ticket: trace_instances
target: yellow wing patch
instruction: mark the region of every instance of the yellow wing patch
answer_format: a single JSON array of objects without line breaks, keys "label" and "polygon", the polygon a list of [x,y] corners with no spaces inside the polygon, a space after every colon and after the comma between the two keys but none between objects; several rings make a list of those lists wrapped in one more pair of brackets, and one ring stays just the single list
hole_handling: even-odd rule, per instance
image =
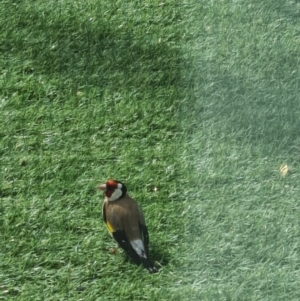
[{"label": "yellow wing patch", "polygon": [[107,220],[106,225],[110,233],[114,232],[114,230],[111,224],[110,224]]}]

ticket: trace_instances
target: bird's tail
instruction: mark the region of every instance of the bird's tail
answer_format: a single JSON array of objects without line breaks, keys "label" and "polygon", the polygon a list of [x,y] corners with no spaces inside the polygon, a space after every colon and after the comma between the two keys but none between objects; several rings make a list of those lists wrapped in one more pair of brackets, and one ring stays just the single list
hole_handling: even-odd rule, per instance
[{"label": "bird's tail", "polygon": [[154,273],[158,272],[158,270],[151,262],[148,258],[140,258],[143,265],[150,273]]}]

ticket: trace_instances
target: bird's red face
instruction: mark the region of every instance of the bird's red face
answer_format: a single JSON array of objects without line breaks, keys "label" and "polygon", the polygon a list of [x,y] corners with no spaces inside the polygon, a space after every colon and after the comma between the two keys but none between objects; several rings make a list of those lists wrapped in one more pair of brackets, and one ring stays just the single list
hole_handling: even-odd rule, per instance
[{"label": "bird's red face", "polygon": [[125,185],[120,182],[116,180],[108,180],[106,183],[98,186],[98,189],[104,191],[105,195],[108,199],[110,201],[114,201],[126,195],[126,193],[127,189],[126,189]]}]

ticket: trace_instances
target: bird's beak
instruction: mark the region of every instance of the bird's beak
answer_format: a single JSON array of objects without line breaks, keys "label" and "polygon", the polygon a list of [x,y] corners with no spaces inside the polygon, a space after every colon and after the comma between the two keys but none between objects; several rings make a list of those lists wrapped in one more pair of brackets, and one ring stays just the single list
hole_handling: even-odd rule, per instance
[{"label": "bird's beak", "polygon": [[102,185],[98,185],[97,187],[99,190],[106,191],[106,184],[100,184]]}]

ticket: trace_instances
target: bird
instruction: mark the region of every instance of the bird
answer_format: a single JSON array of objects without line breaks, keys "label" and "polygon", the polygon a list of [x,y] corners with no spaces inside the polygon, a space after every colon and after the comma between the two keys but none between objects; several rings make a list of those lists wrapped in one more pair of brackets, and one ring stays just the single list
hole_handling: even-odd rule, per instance
[{"label": "bird", "polygon": [[126,186],[121,181],[110,179],[104,184],[97,186],[98,189],[104,192],[105,198],[102,207],[102,216],[109,232],[119,245],[126,253],[126,254],[136,262],[142,263],[145,268],[151,273],[155,273],[158,271],[149,258],[149,253],[148,249],[149,243],[149,235],[144,216],[141,209],[135,200],[128,195]]}]

